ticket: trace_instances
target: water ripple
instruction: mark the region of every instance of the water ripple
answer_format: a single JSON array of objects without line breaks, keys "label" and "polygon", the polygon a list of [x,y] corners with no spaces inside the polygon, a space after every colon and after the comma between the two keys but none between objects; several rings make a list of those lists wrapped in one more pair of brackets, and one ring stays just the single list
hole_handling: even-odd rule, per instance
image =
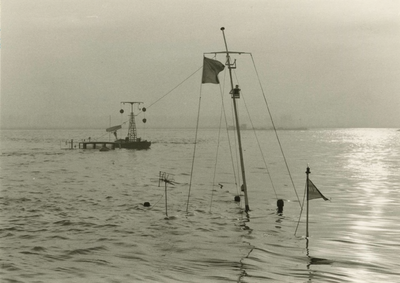
[{"label": "water ripple", "polygon": [[[155,142],[150,151],[114,150],[105,155],[95,151],[70,150],[60,152],[58,148],[51,148],[55,133],[40,132],[41,136],[31,140],[22,132],[1,155],[2,163],[0,206],[1,269],[0,275],[3,282],[242,282],[397,282],[400,275],[398,270],[399,254],[399,187],[399,136],[385,129],[331,129],[283,133],[289,148],[287,154],[296,187],[304,186],[304,164],[312,164],[313,181],[332,201],[313,200],[310,204],[310,236],[306,242],[304,214],[300,222],[298,236],[294,235],[299,215],[299,202],[286,200],[283,216],[276,215],[275,196],[262,166],[255,161],[259,154],[252,146],[246,149],[251,210],[246,216],[241,205],[234,202],[233,197],[238,193],[229,169],[230,159],[223,156],[217,182],[224,183],[223,190],[213,187],[211,178],[215,163],[210,164],[215,154],[213,131],[199,143],[199,158],[195,166],[191,199],[186,212],[193,144],[188,140],[187,133],[158,131],[153,132]],[[270,144],[271,132],[263,131],[262,145],[270,154],[269,164],[279,198],[290,200],[295,199],[276,152]],[[175,175],[177,185],[168,187],[168,218],[166,214],[164,187],[158,187],[158,170],[165,170]],[[152,203],[150,208],[142,206],[145,201]],[[249,133],[244,133],[243,138],[246,144]],[[43,146],[43,139],[52,141]]]}]

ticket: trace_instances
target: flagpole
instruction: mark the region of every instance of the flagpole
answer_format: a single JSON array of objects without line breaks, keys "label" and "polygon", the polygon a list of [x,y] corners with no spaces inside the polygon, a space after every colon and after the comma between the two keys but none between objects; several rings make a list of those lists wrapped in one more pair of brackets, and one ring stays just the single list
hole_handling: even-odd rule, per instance
[{"label": "flagpole", "polygon": [[231,90],[233,105],[235,115],[235,119],[238,141],[239,153],[241,169],[243,185],[243,189],[245,200],[245,210],[247,213],[250,209],[249,206],[247,190],[247,187],[245,171],[242,146],[239,120],[237,112],[237,108],[236,99],[240,97],[240,90],[238,86],[234,88],[232,76],[232,72],[233,64],[230,63],[230,57],[224,31],[226,29],[222,26],[221,29],[223,36],[226,49],[227,63],[228,68],[229,72],[231,86]]},{"label": "flagpole", "polygon": [[165,182],[165,207],[166,217],[168,217],[167,206],[167,182]]},{"label": "flagpole", "polygon": [[309,228],[308,230],[309,222],[309,179],[310,169],[307,165],[306,176],[307,176],[306,181],[306,185],[307,191],[306,195],[307,201],[306,218],[306,236],[308,239],[309,235]]}]

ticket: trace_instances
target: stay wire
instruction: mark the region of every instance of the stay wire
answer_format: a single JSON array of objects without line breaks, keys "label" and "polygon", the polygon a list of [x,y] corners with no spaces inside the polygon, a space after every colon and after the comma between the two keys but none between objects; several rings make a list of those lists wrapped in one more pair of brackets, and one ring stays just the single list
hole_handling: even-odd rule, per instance
[{"label": "stay wire", "polygon": [[[221,85],[218,86],[220,86],[221,104],[220,118],[219,122],[217,146],[215,161],[214,172],[213,177],[212,190],[210,204],[210,213],[212,209],[213,196],[214,194],[215,180],[216,174],[218,161],[218,157],[220,144],[220,140],[221,128],[223,112],[224,107],[223,100],[223,91],[221,87]],[[224,79],[225,81],[225,76]]]},{"label": "stay wire", "polygon": [[283,149],[277,131],[275,124],[273,120],[271,112],[265,94],[264,90],[261,83],[257,68],[256,67],[252,54],[250,52],[250,54],[253,64],[258,80],[263,96],[268,112],[269,116],[273,126],[274,132],[278,142],[282,156],[283,156],[284,162],[290,178],[292,185],[298,201],[301,209],[301,206],[300,201],[290,170]]},{"label": "stay wire", "polygon": [[190,198],[191,190],[193,175],[194,166],[196,153],[197,143],[198,130],[199,126],[200,114],[201,105],[202,89],[202,82],[200,85],[200,92],[199,99],[198,110],[195,135],[194,145],[194,149],[193,153],[191,169],[188,194],[187,202],[186,213],[188,213],[189,202]]},{"label": "stay wire", "polygon": [[[200,67],[195,71],[178,84],[170,90],[155,101],[148,106],[147,105],[147,109],[148,109],[155,104],[161,100],[176,89],[180,86],[190,78],[194,75],[200,70],[203,68],[203,65]],[[142,109],[139,109],[139,112],[134,116],[137,116],[143,112]],[[121,124],[123,124],[128,122],[129,121],[125,121],[125,122]]]},{"label": "stay wire", "polygon": [[[276,197],[277,200],[278,198],[278,197],[273,181],[270,173],[268,167],[261,145],[254,127],[254,123],[253,122],[248,108],[246,103],[245,96],[245,95],[242,95],[243,100],[246,111],[249,118],[252,129],[257,142],[258,147],[265,166],[266,167],[266,171],[268,175],[274,192]],[[239,82],[239,81],[235,73],[236,80]],[[243,94],[243,92],[241,93]]]},{"label": "stay wire", "polygon": [[300,223],[303,210],[304,206],[305,198],[306,196],[307,184],[305,184],[304,194],[303,197],[303,201],[301,205],[301,208],[298,222],[297,223],[294,235],[297,236],[296,234],[298,229],[299,223]]},{"label": "stay wire", "polygon": [[186,78],[180,83],[173,88],[165,94],[155,101],[148,106],[147,109],[149,108],[158,102],[169,94],[180,86],[190,78],[194,75],[201,69],[203,68],[203,65],[200,67],[190,75]]},{"label": "stay wire", "polygon": [[[186,78],[181,82],[177,85],[162,96],[148,106],[147,109],[149,108],[164,98],[169,94],[179,87],[180,86],[190,78],[194,75],[201,69],[204,67],[202,66],[200,67]],[[137,116],[143,112],[142,109],[139,109],[139,112],[134,116]],[[121,122],[121,125],[125,124],[130,120],[125,120],[127,121]],[[104,135],[101,136],[96,139],[103,137]],[[122,115],[121,116],[122,118]]]},{"label": "stay wire", "polygon": [[223,112],[223,105],[222,103],[221,107],[219,123],[218,137],[217,144],[216,156],[215,160],[214,171],[212,187],[211,199],[210,204],[210,211],[211,213],[213,199],[215,183],[216,171],[217,171],[218,157],[220,144],[220,140],[221,128]]},{"label": "stay wire", "polygon": [[[233,156],[231,139],[229,134],[227,117],[224,100],[224,91],[220,83],[220,85],[221,107],[222,105],[221,112],[219,130],[218,141],[218,145],[219,147],[220,139],[220,132],[222,124],[222,113],[225,121],[225,127],[227,134],[228,143],[229,147],[230,155],[231,162],[233,175],[234,177],[237,194],[239,195],[238,180],[236,173],[234,158]],[[224,72],[224,83],[226,80],[226,72]],[[218,158],[218,154],[217,152],[217,157],[215,158]],[[213,182],[213,188],[214,186],[214,180]],[[214,171],[214,175],[215,177],[215,173]],[[225,83],[222,84],[225,85]],[[217,164],[217,159],[216,162]]]},{"label": "stay wire", "polygon": [[[239,189],[238,184],[240,184],[240,174],[239,170],[240,168],[238,162],[238,152],[235,150],[236,156],[236,168],[235,167],[235,162],[234,155],[232,149],[232,143],[231,138],[229,132],[229,126],[228,122],[227,113],[225,106],[223,94],[223,91],[221,91],[221,97],[223,108],[225,124],[225,127],[227,135],[230,154],[232,169],[232,170],[234,177],[237,195],[241,194],[240,193]],[[233,106],[231,102],[231,111],[233,124],[234,126],[234,119]],[[225,85],[226,77],[227,72],[224,72],[225,76],[224,77],[224,84],[222,85]],[[234,135],[235,148],[236,149],[237,148],[236,143],[236,135]],[[237,168],[238,168],[238,172],[236,174],[236,169]]]},{"label": "stay wire", "polygon": [[160,198],[155,204],[150,207],[150,211],[151,210],[156,207],[156,206],[161,200],[162,199],[164,198],[165,194],[165,192],[163,192],[162,196]]}]

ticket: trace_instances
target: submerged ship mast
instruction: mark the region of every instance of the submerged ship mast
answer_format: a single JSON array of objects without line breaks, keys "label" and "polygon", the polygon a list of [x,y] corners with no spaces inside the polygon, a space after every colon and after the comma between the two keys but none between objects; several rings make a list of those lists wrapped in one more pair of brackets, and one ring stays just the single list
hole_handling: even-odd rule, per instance
[{"label": "submerged ship mast", "polygon": [[[129,103],[131,105],[131,109],[129,121],[128,136],[128,140],[131,141],[137,141],[137,133],[135,120],[134,111],[134,104],[138,104],[139,105],[143,103],[144,102],[122,102],[120,103],[125,104]],[[124,110],[120,110],[122,111]],[[122,113],[124,112],[120,112]]]},{"label": "submerged ship mast", "polygon": [[231,63],[230,58],[230,52],[228,48],[224,32],[225,28],[221,26],[221,32],[222,30],[225,45],[226,49],[226,58],[227,56],[226,66],[228,66],[229,73],[231,86],[231,91],[230,93],[232,96],[233,105],[235,117],[235,121],[237,132],[238,144],[241,170],[243,183],[243,187],[242,188],[244,193],[245,201],[245,210],[247,213],[250,209],[249,206],[247,190],[247,187],[245,171],[242,146],[240,130],[239,118],[237,113],[237,109],[236,100],[240,98],[240,90],[238,84],[234,88],[232,74],[232,69],[236,68],[236,62]]}]

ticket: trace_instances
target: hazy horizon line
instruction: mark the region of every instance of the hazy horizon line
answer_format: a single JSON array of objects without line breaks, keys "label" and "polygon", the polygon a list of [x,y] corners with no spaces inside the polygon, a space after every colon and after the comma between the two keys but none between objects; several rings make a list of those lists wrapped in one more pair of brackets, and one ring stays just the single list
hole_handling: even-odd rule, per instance
[{"label": "hazy horizon line", "polygon": [[[318,126],[302,127],[276,127],[275,130],[297,130],[320,129],[400,129],[400,128],[394,127],[371,127],[365,126],[361,127],[343,126]],[[26,127],[22,126],[20,127],[0,127],[0,130],[106,130],[102,127],[43,127]],[[194,127],[181,126],[173,127],[163,127],[157,126],[159,127],[145,127],[147,128],[138,127],[139,130],[150,129],[155,130],[170,129],[174,130],[185,129],[194,129]],[[268,127],[257,127],[253,128],[248,126],[246,129],[241,129],[242,131],[257,130],[263,130],[267,131],[274,130],[274,128]],[[219,127],[211,126],[202,126],[198,129],[219,129]],[[232,128],[228,130],[233,130]]]}]

